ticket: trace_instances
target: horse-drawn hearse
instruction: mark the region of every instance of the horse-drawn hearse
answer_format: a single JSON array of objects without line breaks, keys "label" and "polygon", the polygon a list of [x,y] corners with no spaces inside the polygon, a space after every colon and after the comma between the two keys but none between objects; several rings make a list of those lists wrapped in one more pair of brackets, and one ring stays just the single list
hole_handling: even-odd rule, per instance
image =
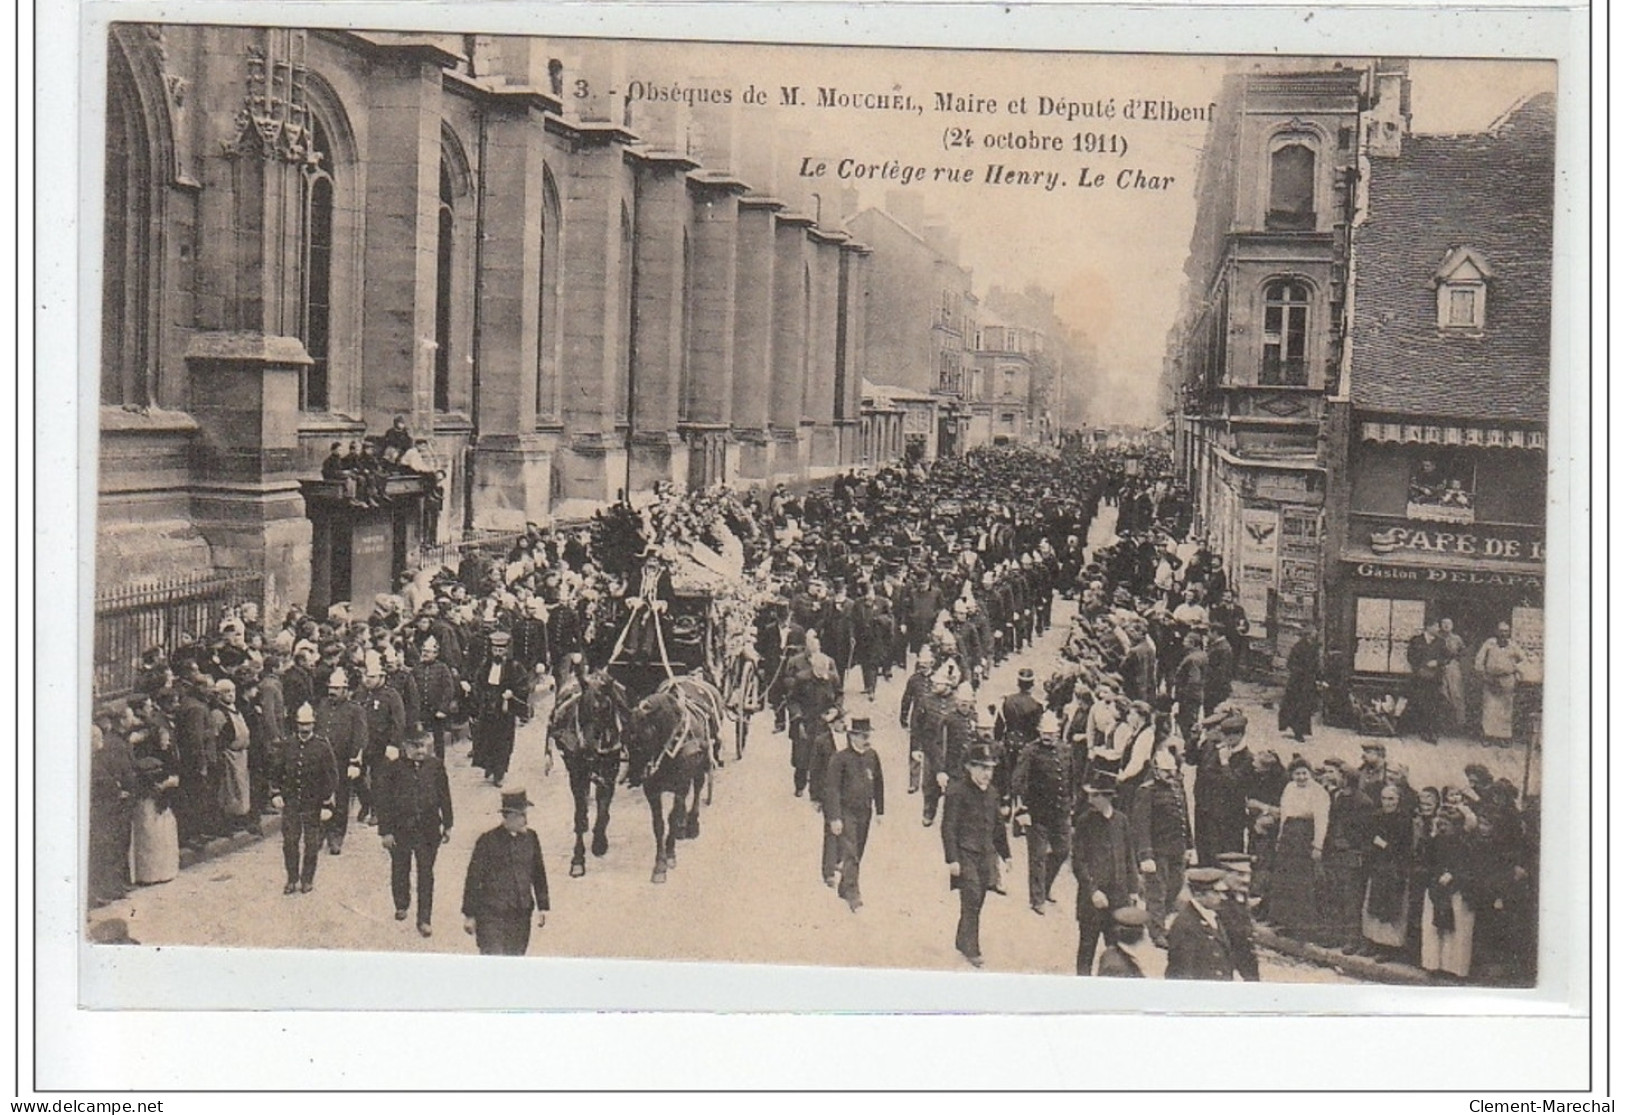
[{"label": "horse-drawn hearse", "polygon": [[589,796],[597,799],[591,849],[596,857],[607,852],[609,807],[624,759],[628,786],[641,787],[648,801],[656,846],[652,882],[663,882],[676,861],[676,841],[699,836],[699,807],[710,800],[712,770],[723,763],[722,740],[731,727],[735,758],[742,757],[750,718],[761,706],[753,642],[754,606],[742,590],[743,578],[708,569],[684,555],[665,554],[646,561],[640,591],[628,597],[629,611],[607,662],[595,670],[584,661],[574,662],[558,693],[548,735],[564,757],[575,801],[575,844],[570,875],[584,875]]}]

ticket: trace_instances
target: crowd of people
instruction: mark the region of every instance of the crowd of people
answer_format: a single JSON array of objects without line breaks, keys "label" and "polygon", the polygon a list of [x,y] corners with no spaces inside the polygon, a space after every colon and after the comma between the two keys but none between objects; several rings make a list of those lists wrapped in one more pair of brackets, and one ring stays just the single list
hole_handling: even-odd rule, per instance
[{"label": "crowd of people", "polygon": [[423,513],[424,539],[433,543],[444,496],[445,470],[436,459],[429,440],[411,435],[405,416],[396,416],[388,430],[380,435],[369,435],[347,444],[335,440],[321,466],[321,479],[341,483],[344,499],[352,508],[376,508],[386,505],[390,498],[387,488],[388,477],[399,475],[418,477],[426,481]]},{"label": "crowd of people", "polygon": [[[281,814],[289,895],[312,890],[321,851],[340,855],[350,824],[375,825],[389,840],[397,917],[407,918],[416,865],[419,932],[431,933],[434,855],[453,823],[443,764],[449,744],[467,735],[474,763],[499,787],[510,767],[517,723],[546,716],[560,692],[649,635],[630,619],[643,603],[663,611],[682,567],[712,570],[731,655],[751,660],[775,731],[789,737],[786,796],[808,797],[821,811],[821,875],[855,913],[864,903],[858,878],[871,818],[887,809],[883,772],[871,746],[878,680],[908,673],[896,718],[908,739],[907,793],[919,796],[921,824],[940,827],[947,878],[961,900],[955,945],[970,965],[983,965],[979,912],[988,893],[1006,893],[1013,837],[1027,840],[1026,901],[1042,917],[1068,861],[1077,884],[1078,974],[1143,974],[1151,950],[1166,949],[1169,978],[1257,979],[1252,924],[1264,918],[1285,933],[1352,951],[1386,950],[1455,977],[1518,978],[1532,959],[1536,855],[1533,804],[1475,769],[1460,787],[1410,789],[1403,769],[1372,749],[1358,767],[1251,752],[1232,684],[1248,649],[1246,619],[1206,546],[1185,543],[1192,506],[1164,456],[1075,447],[1060,451],[978,450],[959,458],[846,475],[810,492],[661,491],[642,508],[619,502],[582,526],[530,529],[505,555],[469,550],[459,566],[416,570],[395,594],[314,617],[297,608],[268,625],[250,603],[228,611],[215,633],[148,651],[134,695],[98,711],[92,779],[92,902],[175,876],[180,850]],[[464,912],[484,951],[523,952],[533,910],[547,911],[546,872],[525,834],[525,791],[506,787],[503,823],[465,887]],[[1040,664],[1029,657],[1064,595],[1077,602],[1062,658]],[[485,873],[526,884],[504,901],[505,928],[477,923]],[[1086,544],[1097,508],[1115,504],[1118,541],[1095,551]],[[1281,727],[1306,735],[1314,698],[1287,690]],[[1015,655],[1024,665],[1014,694],[988,692],[991,669]]]}]

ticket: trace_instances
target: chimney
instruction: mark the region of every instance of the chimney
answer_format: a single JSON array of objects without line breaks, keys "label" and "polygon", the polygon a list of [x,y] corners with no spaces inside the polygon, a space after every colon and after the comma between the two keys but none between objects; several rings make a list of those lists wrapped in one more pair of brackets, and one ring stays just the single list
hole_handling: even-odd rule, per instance
[{"label": "chimney", "polygon": [[1396,158],[1402,153],[1403,139],[1409,133],[1411,116],[1411,88],[1407,61],[1403,59],[1380,59],[1374,64],[1372,104],[1365,117],[1366,154],[1375,158]]}]

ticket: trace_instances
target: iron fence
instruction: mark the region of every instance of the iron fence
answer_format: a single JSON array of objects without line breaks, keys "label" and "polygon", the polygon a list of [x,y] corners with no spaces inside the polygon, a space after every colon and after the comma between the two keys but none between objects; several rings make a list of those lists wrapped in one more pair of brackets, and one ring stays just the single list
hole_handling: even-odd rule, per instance
[{"label": "iron fence", "polygon": [[203,638],[214,631],[224,608],[250,601],[263,604],[263,575],[256,573],[198,575],[115,589],[97,596],[95,606],[93,692],[97,701],[121,698],[134,691],[142,655],[149,647],[160,646],[172,652],[181,633]]},{"label": "iron fence", "polygon": [[460,538],[445,542],[427,543],[420,546],[409,562],[410,568],[414,570],[429,566],[450,565],[454,570],[469,552],[480,552],[497,559],[504,559],[523,535],[523,531],[469,531]]}]

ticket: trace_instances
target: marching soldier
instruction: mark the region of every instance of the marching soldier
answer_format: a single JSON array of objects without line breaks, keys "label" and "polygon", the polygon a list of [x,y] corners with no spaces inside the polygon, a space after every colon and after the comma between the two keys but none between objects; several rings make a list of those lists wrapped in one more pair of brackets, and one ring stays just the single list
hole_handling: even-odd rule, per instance
[{"label": "marching soldier", "polygon": [[430,635],[421,645],[419,661],[414,674],[420,698],[420,709],[423,728],[431,733],[436,757],[444,761],[446,737],[449,731],[456,705],[458,690],[456,677],[448,664],[440,659],[438,639]]},{"label": "marching soldier", "polygon": [[281,811],[284,857],[287,879],[283,894],[312,891],[319,854],[325,837],[324,828],[339,811],[335,798],[341,783],[332,747],[326,737],[316,733],[317,714],[307,702],[294,711],[294,737],[280,749],[271,783],[272,805]]},{"label": "marching soldier", "polygon": [[995,725],[995,739],[1000,743],[1017,751],[1038,738],[1040,720],[1044,713],[1044,707],[1033,695],[1035,675],[1031,668],[1023,667],[1018,673],[1018,691],[1004,697]]},{"label": "marching soldier", "polygon": [[375,772],[381,764],[398,758],[406,736],[407,718],[403,699],[399,693],[385,684],[384,666],[380,655],[375,652],[367,652],[363,677],[363,688],[358,702],[367,720],[367,745],[363,759],[363,773],[357,784],[357,797],[361,800],[357,822],[375,825],[377,821],[374,808],[373,784]]},{"label": "marching soldier", "polygon": [[1066,753],[1059,745],[1060,724],[1054,713],[1044,712],[1040,721],[1036,739],[1023,745],[1016,763],[1012,789],[1018,826],[1025,828],[1029,866],[1028,877],[1030,906],[1036,914],[1045,915],[1047,905],[1056,901],[1050,896],[1053,884],[1070,851],[1070,779]]},{"label": "marching soldier", "polygon": [[315,711],[316,732],[329,742],[337,767],[337,785],[333,796],[335,804],[327,829],[327,841],[330,854],[339,856],[347,832],[348,810],[353,789],[358,791],[368,744],[367,718],[360,705],[349,697],[349,676],[341,666],[332,670],[328,678],[328,695]]},{"label": "marching soldier", "polygon": [[941,715],[935,696],[932,674],[936,660],[929,646],[922,646],[916,662],[916,671],[907,679],[901,701],[899,716],[900,726],[908,731],[910,749],[908,794],[918,793],[920,789],[925,741],[929,739],[934,729],[933,721]]}]

